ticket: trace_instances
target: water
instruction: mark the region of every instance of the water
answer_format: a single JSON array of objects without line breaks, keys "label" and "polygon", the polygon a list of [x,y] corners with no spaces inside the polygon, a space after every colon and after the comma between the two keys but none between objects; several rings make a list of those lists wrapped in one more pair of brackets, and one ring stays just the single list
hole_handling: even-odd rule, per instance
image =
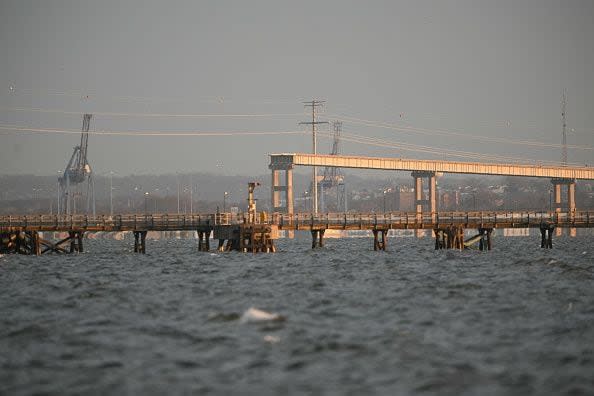
[{"label": "water", "polygon": [[[82,255],[0,256],[0,394],[183,394],[410,394],[463,395],[592,394],[594,390],[594,252],[592,237],[555,238],[553,250],[540,249],[540,236],[525,238],[495,238],[493,251],[434,251],[432,239],[390,238],[387,252],[373,252],[370,238],[327,240],[327,247],[312,252],[309,239],[277,242],[277,254],[197,253],[195,240],[148,241],[146,255],[133,254],[131,241],[89,240]],[[286,316],[285,322],[241,324],[239,317],[251,306]]]}]

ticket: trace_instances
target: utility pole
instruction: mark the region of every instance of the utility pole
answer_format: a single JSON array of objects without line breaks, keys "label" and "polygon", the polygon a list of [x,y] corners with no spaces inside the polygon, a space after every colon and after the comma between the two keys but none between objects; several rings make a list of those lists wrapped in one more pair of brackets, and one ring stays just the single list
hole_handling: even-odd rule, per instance
[{"label": "utility pole", "polygon": [[563,92],[562,103],[562,112],[561,110],[562,118],[562,165],[567,166],[568,155],[567,152],[567,147],[566,124],[566,91],[564,88]]},{"label": "utility pole", "polygon": [[[317,151],[316,126],[320,124],[328,124],[328,121],[316,121],[316,111],[318,107],[322,107],[326,101],[314,100],[307,102],[303,102],[305,107],[311,107],[311,111],[312,115],[311,121],[307,122],[301,122],[300,125],[311,125],[312,129],[313,150],[313,154],[316,155]],[[318,214],[318,200],[317,177],[317,167],[313,165],[312,180],[312,193],[313,201],[312,210],[314,214]]]}]

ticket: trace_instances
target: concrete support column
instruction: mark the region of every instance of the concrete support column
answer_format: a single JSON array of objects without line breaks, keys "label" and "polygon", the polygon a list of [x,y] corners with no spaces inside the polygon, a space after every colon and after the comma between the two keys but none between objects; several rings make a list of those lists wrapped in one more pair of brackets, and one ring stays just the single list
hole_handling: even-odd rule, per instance
[{"label": "concrete support column", "polygon": [[432,221],[435,222],[436,220],[437,207],[436,192],[436,177],[434,173],[428,177],[429,185],[429,208],[431,213]]},{"label": "concrete support column", "polygon": [[[413,172],[414,184],[415,207],[416,213],[416,222],[419,223],[422,221],[423,199],[423,187],[422,178]],[[425,236],[424,230],[416,229],[415,231],[415,235],[418,239]]]},{"label": "concrete support column", "polygon": [[561,212],[561,184],[554,184],[554,195],[555,211],[557,212]]},{"label": "concrete support column", "polygon": [[[575,198],[575,179],[567,178],[554,178],[550,180],[554,187],[554,192],[555,212],[568,212],[570,217],[574,214],[576,209]],[[556,235],[558,236],[562,235],[564,229],[557,227],[555,231]],[[575,234],[575,230],[570,228],[570,235]],[[566,191],[562,191],[562,189],[567,191],[564,197],[561,195]]]},{"label": "concrete support column", "polygon": [[287,169],[286,172],[285,176],[286,194],[286,210],[288,214],[293,214],[294,212],[293,195],[293,178],[292,169]]},{"label": "concrete support column", "polygon": [[415,206],[415,207],[417,215],[418,214],[422,213],[423,205],[423,189],[422,178],[417,176],[413,175],[414,181]]},{"label": "concrete support column", "polygon": [[575,199],[575,181],[574,181],[568,184],[568,208],[569,212],[575,212],[576,208]]},{"label": "concrete support column", "polygon": [[280,179],[279,170],[274,169],[272,170],[271,189],[271,207],[273,212],[280,206],[280,202],[279,195],[277,189],[278,186],[279,188]]},{"label": "concrete support column", "polygon": [[[288,167],[285,169],[285,185],[283,189],[285,201],[285,205],[283,208],[279,208],[285,213],[291,215],[294,213],[294,204],[293,181],[293,174],[292,167]],[[294,238],[294,231],[290,230],[286,232],[286,237],[290,239]],[[277,207],[273,210],[276,211]]]},{"label": "concrete support column", "polygon": [[[570,218],[574,221],[576,208],[575,199],[575,181],[571,182],[573,183],[568,184],[568,209],[570,214]],[[569,231],[569,236],[573,237],[577,236],[577,232],[576,228],[570,228]]]}]

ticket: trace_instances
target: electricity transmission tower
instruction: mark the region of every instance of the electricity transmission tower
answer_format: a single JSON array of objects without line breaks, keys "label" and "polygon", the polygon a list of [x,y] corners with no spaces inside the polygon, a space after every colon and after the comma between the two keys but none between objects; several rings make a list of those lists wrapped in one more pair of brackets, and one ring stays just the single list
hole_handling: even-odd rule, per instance
[{"label": "electricity transmission tower", "polygon": [[[317,154],[316,126],[322,124],[328,124],[328,121],[317,121],[316,114],[317,110],[324,105],[325,101],[315,100],[307,102],[303,102],[305,108],[310,107],[312,116],[311,121],[305,122],[301,122],[300,125],[311,125],[312,130],[313,150],[313,155]],[[312,180],[313,189],[312,193],[313,201],[313,205],[312,210],[314,214],[318,214],[318,204],[317,181],[317,167],[313,165]]]},{"label": "electricity transmission tower", "polygon": [[[337,208],[344,207],[345,200],[344,193],[344,187],[342,192],[343,196],[341,197],[339,186],[343,185],[344,177],[340,169],[335,167],[325,167],[323,178],[319,181],[321,204],[321,210],[325,212],[325,204],[324,193],[327,193],[329,189],[336,188]],[[342,129],[342,122],[336,120],[333,124],[333,140],[332,149],[330,155],[338,155],[340,151],[340,137]]]}]

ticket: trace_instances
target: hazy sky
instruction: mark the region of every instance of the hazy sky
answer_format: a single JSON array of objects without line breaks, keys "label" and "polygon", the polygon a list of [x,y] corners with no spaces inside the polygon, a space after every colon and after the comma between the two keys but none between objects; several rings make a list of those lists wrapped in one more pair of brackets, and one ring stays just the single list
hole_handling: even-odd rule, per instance
[{"label": "hazy sky", "polygon": [[[91,131],[123,132],[127,135],[90,135],[89,156],[91,164],[97,174],[166,173],[197,171],[247,175],[267,173],[268,153],[311,151],[310,134],[235,135],[244,132],[297,132],[305,129],[297,123],[309,119],[301,102],[314,98],[327,100],[322,120],[343,120],[343,153],[366,155],[473,160],[480,158],[503,161],[503,157],[533,161],[556,161],[560,160],[561,125],[560,106],[563,89],[567,88],[568,143],[582,148],[569,148],[570,162],[594,165],[594,1],[500,1],[184,1],[0,1],[0,173],[54,174],[65,167],[80,134],[47,133],[39,130],[80,131],[83,112],[94,113]],[[332,141],[320,135],[319,152],[329,152]],[[138,132],[163,132],[167,136],[128,136]],[[195,136],[172,136],[176,132],[188,132]],[[198,135],[211,131],[220,136]]]}]

